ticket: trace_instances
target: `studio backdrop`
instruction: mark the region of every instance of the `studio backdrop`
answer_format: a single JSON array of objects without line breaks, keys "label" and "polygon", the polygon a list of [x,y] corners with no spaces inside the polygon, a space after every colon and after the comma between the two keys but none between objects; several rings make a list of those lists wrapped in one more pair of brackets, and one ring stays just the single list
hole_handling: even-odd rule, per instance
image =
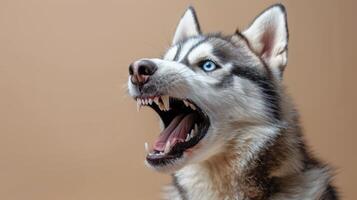
[{"label": "studio backdrop", "polygon": [[[179,1],[83,0],[0,0],[0,200],[78,200],[159,199],[162,185],[169,182],[169,177],[152,171],[144,166],[144,142],[153,141],[159,132],[157,116],[150,108],[136,112],[136,103],[128,96],[126,87],[129,63],[141,57],[159,57],[169,45],[179,18],[189,5],[195,6],[204,32],[222,31],[228,35],[238,28],[243,30],[256,15],[275,1],[250,1],[246,0],[214,1]],[[281,1],[287,8],[290,33],[289,50],[289,62],[285,72],[284,81],[301,112],[302,122],[308,143],[318,156],[336,168],[335,184],[346,200],[356,199],[357,161],[356,128],[357,102],[356,87],[357,83],[356,40],[357,31],[356,20],[356,1],[318,0],[312,1]]]}]

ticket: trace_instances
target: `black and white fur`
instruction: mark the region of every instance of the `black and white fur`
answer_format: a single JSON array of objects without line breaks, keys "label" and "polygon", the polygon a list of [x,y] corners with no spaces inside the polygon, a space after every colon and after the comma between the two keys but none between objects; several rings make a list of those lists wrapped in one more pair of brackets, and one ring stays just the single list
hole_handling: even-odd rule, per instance
[{"label": "black and white fur", "polygon": [[[211,123],[206,135],[189,153],[185,153],[180,159],[165,166],[148,166],[156,170],[172,174],[173,181],[171,185],[165,188],[165,199],[176,200],[228,200],[232,199],[239,200],[333,200],[338,199],[335,189],[331,184],[331,172],[329,167],[314,158],[306,148],[300,127],[298,114],[284,88],[282,81],[283,73],[287,64],[288,48],[288,33],[286,13],[285,8],[279,4],[271,7],[262,12],[247,29],[241,32],[237,31],[233,35],[225,36],[218,34],[202,34],[193,7],[188,8],[178,24],[171,46],[162,58],[148,59],[157,65],[158,69],[145,86],[139,90],[129,81],[128,85],[130,94],[134,97],[159,91],[172,97],[179,98],[189,98],[197,104],[209,117]],[[219,64],[220,68],[212,72],[206,73],[196,65],[200,60],[209,58]]]}]

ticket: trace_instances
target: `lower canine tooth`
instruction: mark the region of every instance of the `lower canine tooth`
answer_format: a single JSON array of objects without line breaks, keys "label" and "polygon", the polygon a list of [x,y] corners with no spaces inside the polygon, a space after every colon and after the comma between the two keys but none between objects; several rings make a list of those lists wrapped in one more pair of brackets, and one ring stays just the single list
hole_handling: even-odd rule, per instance
[{"label": "lower canine tooth", "polygon": [[187,134],[185,141],[187,142],[190,138],[190,134]]},{"label": "lower canine tooth", "polygon": [[167,154],[170,150],[170,141],[167,141],[166,145],[165,146],[164,153]]},{"label": "lower canine tooth", "polygon": [[194,126],[194,131],[197,135],[198,131],[198,125],[196,123]]}]

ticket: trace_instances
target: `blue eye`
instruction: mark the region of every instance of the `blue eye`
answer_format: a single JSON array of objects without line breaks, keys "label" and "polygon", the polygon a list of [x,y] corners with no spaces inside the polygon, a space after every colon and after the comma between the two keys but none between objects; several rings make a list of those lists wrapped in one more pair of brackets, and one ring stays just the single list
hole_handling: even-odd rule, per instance
[{"label": "blue eye", "polygon": [[206,61],[202,61],[199,65],[204,71],[209,72],[213,71],[213,70],[217,69],[217,66],[213,61],[209,60],[204,60]]}]

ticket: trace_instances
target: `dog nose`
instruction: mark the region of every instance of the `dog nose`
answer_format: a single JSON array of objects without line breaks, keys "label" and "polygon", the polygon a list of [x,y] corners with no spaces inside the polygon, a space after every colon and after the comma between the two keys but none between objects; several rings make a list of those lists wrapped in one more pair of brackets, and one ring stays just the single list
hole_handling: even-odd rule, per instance
[{"label": "dog nose", "polygon": [[149,60],[140,60],[130,64],[129,69],[129,73],[131,76],[131,82],[135,85],[142,85],[146,83],[151,75],[153,75],[157,69],[157,65],[153,62]]}]

